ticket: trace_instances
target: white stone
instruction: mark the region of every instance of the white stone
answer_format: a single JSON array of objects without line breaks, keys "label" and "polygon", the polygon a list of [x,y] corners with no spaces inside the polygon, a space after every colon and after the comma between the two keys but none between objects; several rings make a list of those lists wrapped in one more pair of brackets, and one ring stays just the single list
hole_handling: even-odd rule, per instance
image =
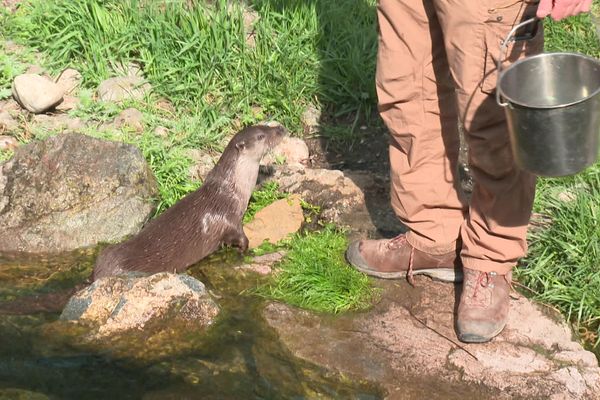
[{"label": "white stone", "polygon": [[33,113],[42,113],[51,108],[57,105],[62,101],[64,93],[61,87],[55,83],[37,74],[23,74],[16,77],[13,82],[12,91],[13,96],[18,103],[24,108]]}]

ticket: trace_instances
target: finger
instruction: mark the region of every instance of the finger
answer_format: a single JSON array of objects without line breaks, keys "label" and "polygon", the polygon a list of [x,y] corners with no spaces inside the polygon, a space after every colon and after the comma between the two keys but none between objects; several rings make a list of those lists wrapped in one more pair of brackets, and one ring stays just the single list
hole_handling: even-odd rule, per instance
[{"label": "finger", "polygon": [[575,1],[568,5],[564,10],[565,14],[563,18],[577,15],[581,13],[589,11],[591,7],[591,4],[593,0],[578,0],[580,1]]},{"label": "finger", "polygon": [[574,9],[572,14],[573,16],[578,15],[586,11],[583,10],[583,4],[578,4]]},{"label": "finger", "polygon": [[566,8],[565,6],[563,18],[565,18],[576,15],[577,14],[576,12],[579,5],[576,3],[572,3],[574,4],[569,4]]},{"label": "finger", "polygon": [[585,0],[580,3],[579,12],[579,13],[583,13],[588,12],[591,10],[591,7],[593,0]]},{"label": "finger", "polygon": [[553,8],[551,12],[551,16],[556,22],[570,15],[569,13],[576,2],[569,0],[556,0]]},{"label": "finger", "polygon": [[543,18],[550,14],[551,13],[553,4],[553,0],[540,0],[536,13],[537,18]]}]

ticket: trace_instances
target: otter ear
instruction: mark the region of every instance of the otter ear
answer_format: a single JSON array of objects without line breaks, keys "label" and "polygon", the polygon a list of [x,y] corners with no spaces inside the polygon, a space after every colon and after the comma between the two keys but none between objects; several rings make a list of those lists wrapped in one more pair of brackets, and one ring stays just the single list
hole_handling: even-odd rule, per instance
[{"label": "otter ear", "polygon": [[239,141],[241,142],[236,143],[236,145],[235,145],[238,150],[239,151],[243,151],[246,147],[246,145],[244,141]]}]

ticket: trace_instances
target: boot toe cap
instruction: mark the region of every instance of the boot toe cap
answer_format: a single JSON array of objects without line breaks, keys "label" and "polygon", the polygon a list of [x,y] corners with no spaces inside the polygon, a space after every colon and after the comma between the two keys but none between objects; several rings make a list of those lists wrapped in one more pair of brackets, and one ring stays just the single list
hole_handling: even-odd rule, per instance
[{"label": "boot toe cap", "polygon": [[457,332],[459,340],[466,343],[479,343],[488,342],[502,331],[505,325],[505,321],[493,321],[472,320],[463,322],[459,321],[457,323]]},{"label": "boot toe cap", "polygon": [[355,241],[350,244],[347,249],[345,255],[348,262],[355,267],[361,269],[368,269],[367,263],[363,257],[360,252],[360,247],[361,241]]}]

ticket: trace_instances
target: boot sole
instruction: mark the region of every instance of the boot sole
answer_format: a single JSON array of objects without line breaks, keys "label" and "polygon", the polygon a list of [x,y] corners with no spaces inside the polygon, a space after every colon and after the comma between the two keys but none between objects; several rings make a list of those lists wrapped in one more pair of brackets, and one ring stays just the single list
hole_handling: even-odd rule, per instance
[{"label": "boot sole", "polygon": [[499,335],[504,329],[505,325],[504,325],[498,329],[490,335],[483,336],[474,334],[464,334],[458,333],[458,338],[461,342],[468,343],[485,343],[491,341],[495,337]]},{"label": "boot sole", "polygon": [[[399,279],[407,277],[407,271],[391,272],[386,272],[376,271],[368,267],[368,266],[360,254],[358,248],[358,241],[349,246],[346,252],[346,259],[355,269],[368,275],[384,279]],[[424,275],[438,281],[455,283],[462,282],[463,274],[461,269],[449,268],[431,268],[425,269],[413,270],[413,276],[420,275]]]}]

